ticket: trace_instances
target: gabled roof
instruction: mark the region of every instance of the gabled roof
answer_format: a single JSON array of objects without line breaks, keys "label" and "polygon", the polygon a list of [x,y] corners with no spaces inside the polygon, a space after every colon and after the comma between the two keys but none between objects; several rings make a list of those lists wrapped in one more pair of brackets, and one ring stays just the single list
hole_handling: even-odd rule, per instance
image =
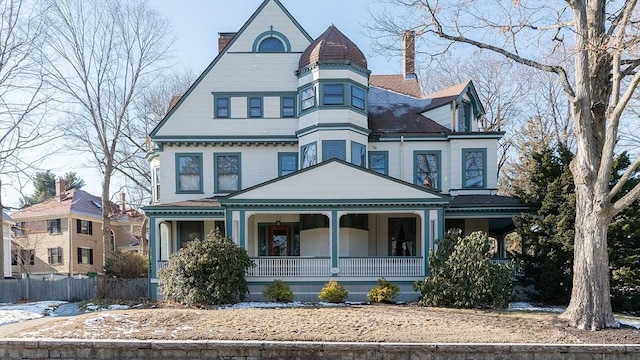
[{"label": "gabled roof", "polygon": [[368,124],[369,128],[373,134],[402,134],[419,133],[444,134],[451,133],[451,130],[441,125],[421,114],[425,108],[429,107],[432,101],[431,99],[420,99],[395,92],[374,87],[369,89],[368,98]]},{"label": "gabled roof", "polygon": [[484,114],[485,112],[484,108],[478,96],[472,81],[468,80],[459,84],[451,86],[436,92],[425,95],[424,97],[432,100],[428,107],[422,110],[427,111],[455,101],[459,101],[464,94],[467,94],[472,100],[473,105],[478,114]]},{"label": "gabled roof", "polygon": [[[62,196],[55,196],[44,201],[24,208],[17,212],[12,214],[13,221],[19,221],[31,218],[45,218],[54,216],[79,215],[98,218],[102,217],[101,198],[90,194],[82,190],[76,189],[71,189],[63,193]],[[122,215],[118,205],[111,203],[111,214],[118,216]]]},{"label": "gabled roof", "polygon": [[295,172],[243,190],[220,199],[220,203],[224,206],[233,205],[273,205],[302,206],[321,206],[325,205],[346,206],[352,205],[356,206],[404,206],[408,205],[423,206],[427,204],[433,204],[446,205],[449,201],[449,197],[422,187],[357,166],[338,159],[331,159]]},{"label": "gabled roof", "polygon": [[229,50],[236,40],[240,38],[247,28],[269,3],[275,3],[309,41],[312,42],[313,38],[306,32],[298,22],[281,3],[280,0],[264,0],[262,3],[223,49],[218,54],[196,80],[189,88],[171,108],[171,109],[149,134],[153,138],[167,120],[180,106],[189,95],[202,81],[219,61]]},{"label": "gabled roof", "polygon": [[391,75],[371,75],[369,79],[369,85],[383,89],[389,90],[417,98],[422,98],[423,94],[418,81],[417,77],[406,77],[402,74],[393,74]]}]

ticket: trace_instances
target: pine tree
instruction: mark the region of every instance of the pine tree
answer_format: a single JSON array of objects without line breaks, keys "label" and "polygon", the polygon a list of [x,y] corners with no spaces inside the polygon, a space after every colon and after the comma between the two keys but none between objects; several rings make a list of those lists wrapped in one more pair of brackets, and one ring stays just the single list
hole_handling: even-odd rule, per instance
[{"label": "pine tree", "polygon": [[[42,202],[56,195],[56,191],[55,186],[56,178],[55,174],[51,173],[49,169],[42,172],[37,172],[34,179],[34,184],[35,190],[33,195],[23,197],[20,201],[20,206],[21,208]],[[61,178],[65,183],[65,190],[78,189],[82,188],[85,184],[85,181],[74,172],[68,172]]]}]

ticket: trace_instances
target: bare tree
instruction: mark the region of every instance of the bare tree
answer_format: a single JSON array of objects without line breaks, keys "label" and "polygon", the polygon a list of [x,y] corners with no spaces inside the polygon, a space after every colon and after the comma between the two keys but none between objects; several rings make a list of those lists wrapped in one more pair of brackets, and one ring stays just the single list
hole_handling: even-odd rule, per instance
[{"label": "bare tree", "polygon": [[104,257],[108,255],[110,230],[109,221],[111,179],[118,167],[127,160],[129,156],[119,156],[123,146],[123,137],[127,128],[136,116],[133,104],[140,95],[146,79],[153,78],[168,56],[169,45],[167,20],[140,1],[109,0],[105,1],[59,0],[50,0],[48,15],[49,32],[47,40],[48,78],[54,88],[68,97],[66,109],[70,124],[68,132],[80,148],[91,154],[102,175],[102,230]]},{"label": "bare tree", "polygon": [[[568,99],[573,119],[573,133],[575,137],[576,155],[571,165],[575,183],[577,198],[573,288],[569,306],[561,316],[572,326],[584,329],[598,329],[618,326],[611,311],[607,245],[607,229],[612,219],[640,197],[640,185],[623,194],[619,192],[640,164],[640,157],[636,158],[616,185],[610,186],[613,158],[618,138],[619,124],[640,82],[637,26],[640,14],[636,11],[637,0],[569,0],[555,4],[536,1],[505,1],[481,2],[460,0],[448,2],[445,7],[436,0],[392,0],[408,11],[401,18],[401,23],[388,13],[382,14],[375,19],[381,31],[396,31],[401,27],[411,26],[419,34],[448,47],[464,44],[496,52],[515,62],[555,75]],[[568,54],[570,68],[565,61],[558,61],[559,55]]]}]

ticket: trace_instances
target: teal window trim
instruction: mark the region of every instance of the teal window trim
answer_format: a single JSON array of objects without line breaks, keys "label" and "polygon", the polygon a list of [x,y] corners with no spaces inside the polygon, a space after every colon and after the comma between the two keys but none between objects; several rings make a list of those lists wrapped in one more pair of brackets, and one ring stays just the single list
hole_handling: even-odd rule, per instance
[{"label": "teal window trim", "polygon": [[[242,173],[241,152],[226,152],[222,153],[214,153],[214,193],[228,193],[238,191],[242,189]],[[220,174],[219,164],[221,166],[220,159],[224,157],[237,158],[237,165],[236,172],[234,173],[231,172],[227,174],[226,173]],[[224,175],[235,175],[237,176],[236,184],[236,188],[227,187],[222,185],[220,181],[219,176]]]},{"label": "teal window trim", "polygon": [[294,152],[278,152],[278,176],[283,176],[294,172],[298,170],[298,153]]},{"label": "teal window trim", "polygon": [[299,93],[300,95],[300,106],[301,112],[307,111],[317,106],[317,100],[316,102],[317,94],[316,86],[309,86],[301,89]]},{"label": "teal window trim", "polygon": [[[258,35],[254,41],[252,46],[253,52],[270,53],[291,52],[291,46],[290,42],[287,37],[283,34],[277,31],[271,30],[262,33]],[[268,39],[277,39],[282,43],[283,47],[283,51],[261,51],[261,46],[263,42]]]},{"label": "teal window trim", "polygon": [[[389,166],[388,160],[389,156],[388,155],[388,151],[369,151],[369,169],[373,171],[377,172],[381,174],[388,175],[388,164]],[[376,159],[381,159],[383,162],[383,166],[380,166],[380,162]]]},{"label": "teal window trim", "polygon": [[[322,140],[322,161],[326,161],[332,158],[337,158],[346,161],[346,140]],[[339,152],[337,156],[330,153],[330,151],[335,149]]]},{"label": "teal window trim", "polygon": [[[426,157],[428,162],[428,158],[435,159],[436,163],[436,168],[437,174],[435,177],[431,176],[432,180],[436,182],[435,186],[432,186],[432,190],[440,191],[442,186],[441,179],[442,179],[441,164],[442,159],[441,155],[441,151],[437,150],[438,151],[414,151],[414,163],[413,167],[414,171],[414,184],[420,186],[424,186],[424,175],[422,174],[422,170],[429,171],[434,169],[419,169],[418,167],[420,163],[420,157]],[[432,165],[427,162],[428,165]]]},{"label": "teal window trim", "polygon": [[296,117],[296,101],[295,97],[291,96],[283,96],[285,97],[281,97],[281,117],[285,118],[286,117]]},{"label": "teal window trim", "polygon": [[317,142],[311,142],[300,147],[300,168],[302,169],[317,164]]},{"label": "teal window trim", "polygon": [[[487,148],[462,148],[462,189],[487,189]],[[471,164],[468,163],[468,156],[475,156],[473,155],[481,157],[481,159],[475,158],[470,158]],[[467,184],[471,179],[475,179],[472,184]],[[477,169],[478,165],[482,167],[481,169]],[[481,182],[478,185],[478,180]],[[482,174],[477,174],[479,172]]]},{"label": "teal window trim", "polygon": [[[175,175],[176,193],[179,194],[199,194],[203,193],[203,157],[202,153],[175,153]],[[192,157],[197,158],[199,170],[199,181],[198,179],[199,185],[198,189],[190,190],[181,190],[181,175],[195,175],[191,173],[181,174],[181,159],[191,157]]]},{"label": "teal window trim", "polygon": [[345,104],[345,88],[344,84],[340,83],[325,83],[321,85],[321,103],[324,105],[329,105],[333,106]]},{"label": "teal window trim", "polygon": [[355,86],[351,86],[351,106],[352,106],[358,109],[363,110],[366,108],[366,91],[363,89],[359,87]]},{"label": "teal window trim", "polygon": [[473,106],[471,102],[464,100],[458,103],[458,132],[468,132],[472,131]]},{"label": "teal window trim", "polygon": [[357,166],[364,167],[366,168],[366,145],[353,141],[351,141],[351,163]]},{"label": "teal window trim", "polygon": [[223,97],[215,96],[214,99],[214,112],[215,118],[230,118],[230,112],[231,108],[230,103],[230,98],[228,97]]},{"label": "teal window trim", "polygon": [[261,97],[248,97],[247,102],[247,113],[249,118],[259,118],[263,117],[263,98]]}]

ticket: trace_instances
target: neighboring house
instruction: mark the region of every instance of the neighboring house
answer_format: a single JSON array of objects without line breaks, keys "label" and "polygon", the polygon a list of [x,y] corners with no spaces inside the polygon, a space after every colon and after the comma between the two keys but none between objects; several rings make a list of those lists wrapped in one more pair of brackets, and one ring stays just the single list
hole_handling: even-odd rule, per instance
[{"label": "neighboring house", "polygon": [[3,235],[2,239],[3,239],[2,245],[4,254],[3,259],[4,277],[12,277],[11,264],[11,229],[14,223],[9,215],[2,211]]},{"label": "neighboring house", "polygon": [[[12,270],[14,274],[38,274],[76,274],[101,273],[103,269],[102,214],[101,198],[78,189],[64,191],[65,185],[63,180],[56,180],[56,196],[45,201],[25,208],[11,215],[15,223],[12,254]],[[137,212],[126,208],[124,194],[120,195],[120,204],[112,204],[111,213],[111,238],[108,246],[109,252],[117,249],[130,250],[130,244],[136,241],[139,234],[143,216]]]},{"label": "neighboring house", "polygon": [[156,272],[166,266],[167,259],[187,242],[202,238],[217,228],[246,250],[257,266],[247,273],[252,298],[259,299],[265,284],[279,278],[290,284],[298,300],[316,300],[322,285],[333,276],[351,291],[350,299],[362,299],[380,276],[400,285],[404,299],[416,298],[412,283],[428,274],[428,254],[449,227],[461,228],[466,234],[481,229],[498,241],[498,253],[504,257],[504,236],[513,230],[511,216],[525,209],[517,200],[497,195],[497,143],[504,133],[479,131],[477,119],[485,113],[471,81],[423,97],[414,69],[414,33],[404,34],[404,74],[371,76],[365,57],[358,47],[333,25],[314,40],[277,0],[265,0],[237,33],[220,33],[219,54],[184,95],[173,99],[171,110],[150,135],[153,147],[149,155],[153,184],[153,203],[143,209],[150,220],[151,297],[161,297]]}]

